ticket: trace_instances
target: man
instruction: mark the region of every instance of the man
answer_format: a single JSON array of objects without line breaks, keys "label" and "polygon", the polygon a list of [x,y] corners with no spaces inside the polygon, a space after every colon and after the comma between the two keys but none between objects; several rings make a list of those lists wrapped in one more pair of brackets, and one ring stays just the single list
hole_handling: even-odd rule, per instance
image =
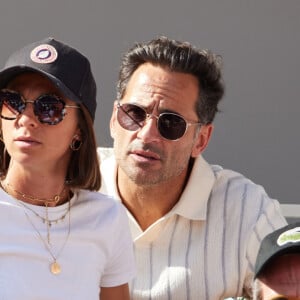
[{"label": "man", "polygon": [[300,299],[300,222],[298,223],[291,224],[281,229],[275,231],[266,236],[262,242],[257,258],[255,269],[255,294],[254,299],[261,299],[265,300],[278,299],[282,299],[293,300]]},{"label": "man", "polygon": [[98,149],[101,159],[102,185],[100,191],[120,199],[127,209],[134,243],[138,273],[130,287],[132,299],[219,299],[243,294],[245,289],[251,285],[254,263],[261,240],[267,233],[287,224],[281,214],[278,202],[269,198],[262,187],[256,185],[238,173],[208,164],[201,155],[207,146],[213,130],[213,120],[224,91],[221,73],[220,58],[209,51],[196,49],[189,44],[161,37],[148,42],[135,45],[123,58],[118,85],[118,97],[114,104],[110,125],[111,134],[114,140],[114,149]]}]

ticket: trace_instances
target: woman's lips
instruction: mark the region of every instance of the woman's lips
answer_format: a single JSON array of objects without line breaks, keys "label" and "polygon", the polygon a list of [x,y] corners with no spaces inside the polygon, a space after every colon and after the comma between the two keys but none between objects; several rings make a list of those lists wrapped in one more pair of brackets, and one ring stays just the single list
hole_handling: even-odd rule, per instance
[{"label": "woman's lips", "polygon": [[17,144],[26,145],[30,145],[39,144],[41,143],[37,140],[31,137],[19,137],[14,140]]}]

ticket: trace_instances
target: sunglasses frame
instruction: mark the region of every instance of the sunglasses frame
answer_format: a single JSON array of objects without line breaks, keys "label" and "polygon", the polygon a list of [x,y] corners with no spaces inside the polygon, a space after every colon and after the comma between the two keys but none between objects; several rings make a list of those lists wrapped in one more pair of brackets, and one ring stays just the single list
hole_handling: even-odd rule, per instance
[{"label": "sunglasses frame", "polygon": [[[0,92],[0,101],[1,99],[1,94],[3,93],[7,93],[11,94],[18,95],[21,101],[24,105],[21,112],[14,109],[11,105],[6,105],[7,109],[11,111],[16,116],[14,117],[6,117],[2,115],[2,105],[5,105],[4,104],[1,100],[0,103],[0,110],[1,108],[0,118],[7,120],[14,120],[25,111],[27,103],[29,103],[33,104],[33,110],[34,114],[37,118],[40,123],[45,124],[51,125],[55,125],[61,122],[64,118],[66,114],[66,108],[75,108],[80,109],[80,106],[76,105],[67,105],[64,100],[60,97],[54,94],[48,94],[46,93],[41,95],[34,100],[25,100],[25,98],[19,93],[15,91],[8,89],[1,89]],[[45,97],[51,97],[56,100],[63,106],[60,113],[61,113],[60,119],[51,122],[43,121],[41,118],[42,113],[38,114],[37,110],[35,103],[39,103],[36,101],[42,101],[40,100]],[[11,109],[12,107],[13,111]]]},{"label": "sunglasses frame", "polygon": [[[196,122],[188,121],[182,116],[176,113],[169,112],[165,112],[161,113],[157,116],[153,114],[149,114],[144,108],[136,104],[128,103],[121,104],[119,100],[117,100],[117,119],[121,127],[129,131],[138,131],[138,127],[136,130],[131,130],[125,127],[120,123],[119,118],[119,110],[121,109],[124,114],[128,116],[133,122],[137,124],[139,128],[142,128],[145,124],[148,119],[153,117],[157,120],[156,125],[158,131],[161,137],[166,140],[171,141],[177,141],[183,137],[186,133],[188,129],[188,127],[194,125],[198,125],[202,126],[203,124],[200,122]],[[164,136],[162,134],[159,128],[159,119],[165,115],[173,115],[178,117],[182,119],[185,123],[185,130],[183,134],[179,137],[175,139],[171,139]],[[123,107],[125,105],[129,105],[134,106],[140,109],[145,112],[145,118],[142,125],[136,120],[131,117],[128,113]]]}]

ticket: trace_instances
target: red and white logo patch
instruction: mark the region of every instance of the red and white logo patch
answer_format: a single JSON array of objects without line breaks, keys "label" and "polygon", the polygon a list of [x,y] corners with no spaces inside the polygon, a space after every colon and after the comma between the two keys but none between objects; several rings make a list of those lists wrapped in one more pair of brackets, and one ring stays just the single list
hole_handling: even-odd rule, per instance
[{"label": "red and white logo patch", "polygon": [[52,46],[47,44],[43,44],[38,46],[31,51],[30,57],[33,62],[43,64],[50,63],[54,62],[57,58],[58,55],[56,49]]}]

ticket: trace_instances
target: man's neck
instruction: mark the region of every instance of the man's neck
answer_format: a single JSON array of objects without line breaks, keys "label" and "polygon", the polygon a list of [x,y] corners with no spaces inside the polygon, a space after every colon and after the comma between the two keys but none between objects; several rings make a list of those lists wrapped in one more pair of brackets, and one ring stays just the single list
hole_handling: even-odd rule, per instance
[{"label": "man's neck", "polygon": [[186,173],[179,176],[168,181],[153,185],[137,185],[126,176],[120,172],[117,179],[118,187],[118,191],[123,203],[126,207],[129,210],[140,226],[142,230],[146,230],[149,226],[161,218],[169,212],[179,200],[185,185],[185,181]]}]

